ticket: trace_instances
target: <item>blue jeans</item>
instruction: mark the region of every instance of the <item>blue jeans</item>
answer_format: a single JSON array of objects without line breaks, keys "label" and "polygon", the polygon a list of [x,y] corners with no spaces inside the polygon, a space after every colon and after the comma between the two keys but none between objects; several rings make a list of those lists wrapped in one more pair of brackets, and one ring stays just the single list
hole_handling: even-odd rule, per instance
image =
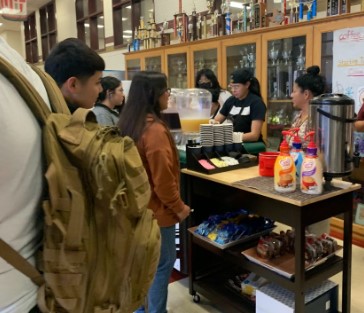
[{"label": "blue jeans", "polygon": [[148,295],[148,308],[146,309],[142,307],[137,310],[136,313],[141,313],[145,312],[152,313],[167,313],[166,307],[167,303],[168,289],[169,280],[173,269],[176,258],[175,230],[175,229],[175,225],[169,227],[160,227],[161,237],[161,249],[160,260],[158,266],[157,271],[155,275],[154,280],[149,290]]}]

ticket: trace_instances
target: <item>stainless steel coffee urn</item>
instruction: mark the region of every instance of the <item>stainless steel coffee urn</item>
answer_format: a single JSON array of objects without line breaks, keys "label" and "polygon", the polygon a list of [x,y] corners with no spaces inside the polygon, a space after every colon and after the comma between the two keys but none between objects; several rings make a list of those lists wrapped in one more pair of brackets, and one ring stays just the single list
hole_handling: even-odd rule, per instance
[{"label": "stainless steel coffee urn", "polygon": [[353,124],[355,120],[354,113],[354,100],[343,94],[323,94],[310,100],[309,113],[310,129],[315,130],[315,142],[317,146],[320,159],[322,163],[325,181],[328,185],[333,177],[341,177],[350,175],[353,168],[353,161],[359,162],[359,154],[357,151],[353,152]]}]

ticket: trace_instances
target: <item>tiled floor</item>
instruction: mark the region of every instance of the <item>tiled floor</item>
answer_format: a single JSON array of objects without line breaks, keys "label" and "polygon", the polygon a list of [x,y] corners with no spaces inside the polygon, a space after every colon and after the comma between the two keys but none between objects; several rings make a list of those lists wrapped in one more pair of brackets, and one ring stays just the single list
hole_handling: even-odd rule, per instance
[{"label": "tiled floor", "polygon": [[[210,301],[202,297],[201,298],[201,302],[197,304],[193,302],[192,298],[189,294],[188,285],[188,278],[184,278],[169,285],[168,308],[168,313],[207,313],[205,312],[214,313],[229,313],[221,308],[217,309]],[[352,295],[351,300],[351,313],[364,313],[364,298],[363,294],[364,286],[364,271],[363,267],[364,263],[364,249],[353,245],[352,279],[351,290]],[[343,275],[339,274],[331,278],[332,280],[340,284]],[[341,301],[339,304],[339,308],[341,308]],[[311,313],[317,313],[316,311]],[[341,288],[340,293],[341,295]]]}]

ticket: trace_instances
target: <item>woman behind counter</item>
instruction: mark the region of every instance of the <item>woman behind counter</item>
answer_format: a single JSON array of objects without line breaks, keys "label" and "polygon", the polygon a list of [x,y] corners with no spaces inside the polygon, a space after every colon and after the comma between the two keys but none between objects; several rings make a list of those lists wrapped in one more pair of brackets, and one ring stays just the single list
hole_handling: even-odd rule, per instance
[{"label": "woman behind counter", "polygon": [[190,208],[181,200],[180,193],[179,159],[174,141],[167,127],[161,119],[161,111],[167,109],[170,90],[167,86],[167,79],[164,74],[156,72],[142,72],[137,73],[132,80],[127,101],[122,111],[118,125],[122,136],[129,136],[135,141],[148,176],[152,192],[149,207],[153,211],[161,230],[161,250],[160,259],[155,277],[148,293],[148,303],[146,310],[143,306],[135,312],[162,313],[167,312],[166,308],[169,279],[176,259],[175,224],[185,219],[190,213]]},{"label": "woman behind counter", "polygon": [[[306,73],[296,78],[291,95],[293,105],[294,109],[299,110],[299,112],[292,124],[292,128],[299,128],[298,135],[302,142],[302,147],[306,149],[307,144],[304,138],[308,131],[309,131],[308,127],[309,103],[312,98],[324,93],[325,89],[325,78],[319,74],[321,69],[315,65],[307,68]],[[290,141],[291,145],[293,139],[291,136]]]},{"label": "woman behind counter", "polygon": [[265,120],[266,108],[261,95],[259,81],[253,76],[249,70],[243,69],[237,69],[231,75],[230,82],[230,86],[233,96],[226,101],[220,111],[214,119],[218,123],[223,123],[228,118],[232,120],[234,128],[234,132],[242,132],[242,142],[248,142],[263,141],[261,132],[263,124]]},{"label": "woman behind counter", "polygon": [[213,118],[217,115],[219,111],[224,104],[227,99],[231,97],[231,93],[226,90],[222,89],[220,85],[216,76],[212,70],[208,69],[202,69],[196,73],[196,80],[195,87],[205,89],[209,91],[212,95],[212,102],[210,114],[210,117]]}]

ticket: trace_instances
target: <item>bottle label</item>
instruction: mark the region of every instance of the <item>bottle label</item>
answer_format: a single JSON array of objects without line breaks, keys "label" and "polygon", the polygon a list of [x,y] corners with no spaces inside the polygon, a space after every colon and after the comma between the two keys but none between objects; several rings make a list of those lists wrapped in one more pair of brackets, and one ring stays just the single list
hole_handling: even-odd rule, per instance
[{"label": "bottle label", "polygon": [[279,156],[277,159],[277,162],[275,166],[274,185],[276,191],[283,192],[287,192],[294,191],[296,188],[296,179],[294,162],[292,158],[292,157]]},{"label": "bottle label", "polygon": [[322,192],[322,184],[317,180],[322,178],[316,176],[320,175],[317,171],[317,169],[315,159],[305,159],[302,164],[300,187],[302,192],[312,194],[318,194]]}]

